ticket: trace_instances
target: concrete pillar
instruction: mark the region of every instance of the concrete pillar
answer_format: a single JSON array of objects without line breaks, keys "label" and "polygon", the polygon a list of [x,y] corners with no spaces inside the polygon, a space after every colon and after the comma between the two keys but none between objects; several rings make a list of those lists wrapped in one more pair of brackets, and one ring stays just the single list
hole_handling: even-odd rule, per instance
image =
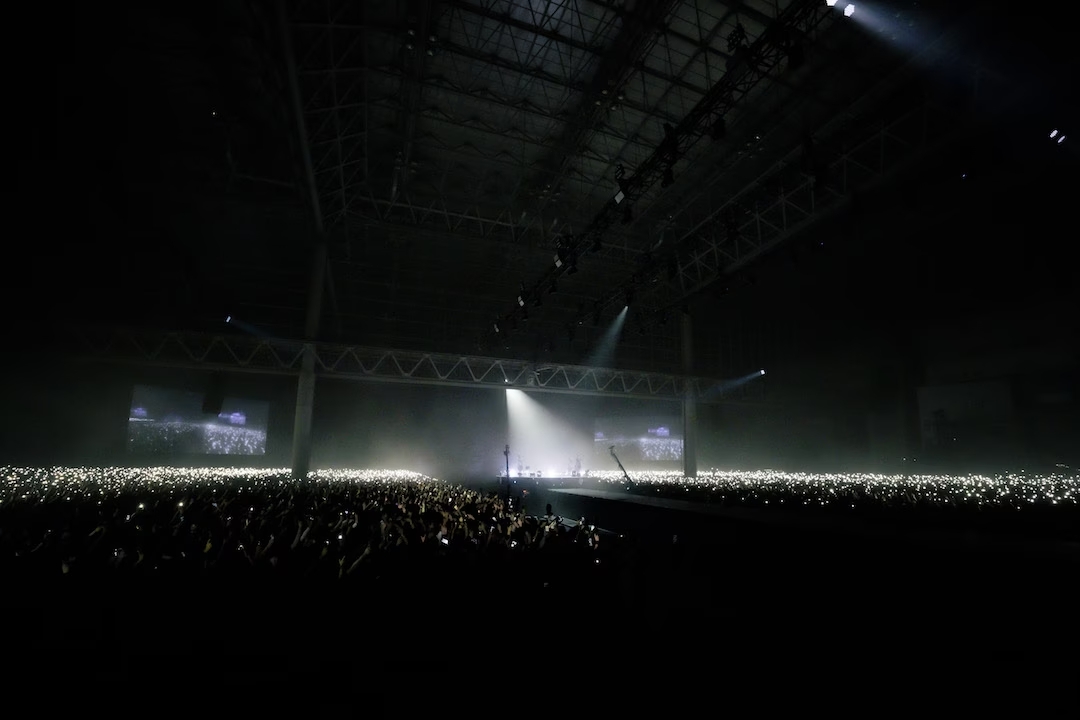
[{"label": "concrete pillar", "polygon": [[313,340],[317,336],[322,303],[327,255],[326,247],[320,238],[315,247],[309,289],[305,334],[308,342],[304,343],[301,370],[298,382],[297,397],[294,421],[292,464],[292,479],[304,479],[310,469],[311,451],[311,432],[315,387],[315,370],[316,349]]},{"label": "concrete pillar", "polygon": [[327,254],[322,213],[308,138],[297,69],[292,43],[292,36],[286,0],[277,0],[277,14],[286,66],[286,74],[298,143],[314,225],[314,247],[309,288],[302,365],[298,385],[296,411],[294,425],[292,475],[293,479],[305,479],[310,466],[311,444],[311,429],[315,382],[315,342],[318,334],[326,276]]},{"label": "concrete pillar", "polygon": [[315,364],[315,348],[313,344],[306,343],[303,350],[302,365],[298,385],[294,422],[292,460],[292,479],[304,479],[310,469],[311,447],[311,432],[314,402],[315,382],[314,368]]},{"label": "concrete pillar", "polygon": [[[686,477],[697,477],[697,418],[695,388],[688,384],[685,390],[682,402],[682,418],[684,445],[683,452],[683,472]],[[691,316],[687,310],[681,314],[681,352],[683,373],[687,376],[693,375],[693,329]]]}]

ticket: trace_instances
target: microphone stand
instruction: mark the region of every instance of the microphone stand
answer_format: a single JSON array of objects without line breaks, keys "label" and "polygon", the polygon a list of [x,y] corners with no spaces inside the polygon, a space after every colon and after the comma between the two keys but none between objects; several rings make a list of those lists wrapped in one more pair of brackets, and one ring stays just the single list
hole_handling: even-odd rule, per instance
[{"label": "microphone stand", "polygon": [[615,460],[619,468],[623,473],[626,480],[629,485],[633,485],[633,482],[622,464],[619,460],[616,454],[614,449],[615,445],[609,446],[609,451],[611,455]]}]

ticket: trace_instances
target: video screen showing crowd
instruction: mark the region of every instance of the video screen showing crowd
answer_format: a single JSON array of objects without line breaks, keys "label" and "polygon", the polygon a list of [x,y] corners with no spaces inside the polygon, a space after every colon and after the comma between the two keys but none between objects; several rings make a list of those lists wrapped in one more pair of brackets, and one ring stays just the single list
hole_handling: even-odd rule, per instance
[{"label": "video screen showing crowd", "polygon": [[263,455],[266,451],[268,403],[232,398],[221,398],[220,407],[207,408],[203,393],[160,387],[138,386],[134,389],[128,424],[128,448],[131,453],[154,455]]},{"label": "video screen showing crowd", "polygon": [[603,418],[597,420],[594,435],[594,457],[598,460],[608,458],[613,450],[624,463],[635,466],[674,465],[683,461],[683,440],[676,423],[664,418]]}]

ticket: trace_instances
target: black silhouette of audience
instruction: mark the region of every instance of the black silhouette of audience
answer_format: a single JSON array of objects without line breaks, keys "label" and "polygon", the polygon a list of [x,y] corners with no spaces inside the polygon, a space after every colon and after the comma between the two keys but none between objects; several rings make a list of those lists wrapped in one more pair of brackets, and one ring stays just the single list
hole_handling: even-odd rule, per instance
[{"label": "black silhouette of audience", "polygon": [[24,580],[62,579],[67,581],[125,579],[256,581],[290,579],[352,587],[401,584],[446,586],[458,582],[523,582],[540,587],[558,583],[599,564],[603,544],[597,531],[554,517],[549,506],[544,517],[530,516],[514,500],[428,479],[403,479],[391,473],[376,480],[324,479],[296,483],[286,477],[231,477],[226,472],[218,477],[163,482],[159,475],[148,474],[147,482],[127,480],[114,488],[39,481],[39,492],[9,492],[0,503],[0,570],[5,577]]}]

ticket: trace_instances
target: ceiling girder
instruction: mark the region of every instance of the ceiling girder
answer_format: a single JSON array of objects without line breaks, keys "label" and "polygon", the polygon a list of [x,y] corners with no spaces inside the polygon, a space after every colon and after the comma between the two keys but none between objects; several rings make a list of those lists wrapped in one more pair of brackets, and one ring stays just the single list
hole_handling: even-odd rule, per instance
[{"label": "ceiling girder", "polygon": [[[582,97],[573,115],[576,121],[566,124],[552,154],[536,163],[540,168],[557,173],[553,187],[557,188],[572,162],[587,149],[594,131],[603,125],[609,110],[608,103],[600,98],[606,94],[620,91],[632,73],[641,65],[640,61],[656,43],[657,35],[652,29],[653,24],[661,24],[676,4],[676,0],[645,0],[635,4],[633,10],[626,15],[624,24],[619,34],[615,37],[589,82],[589,87]],[[525,181],[527,186],[535,186],[538,180]]]},{"label": "ceiling girder", "polygon": [[[1023,89],[1006,77],[992,77],[975,65],[966,81],[953,87],[964,87],[964,93],[951,92],[944,106],[919,85],[915,85],[914,107],[899,108],[865,126],[860,140],[851,142],[851,118],[861,115],[866,107],[895,97],[897,85],[932,63],[948,63],[946,35],[925,47],[909,64],[875,88],[820,132],[814,146],[814,167],[807,167],[804,147],[799,147],[726,199],[705,197],[702,204],[711,209],[685,226],[677,217],[669,229],[678,232],[651,261],[658,276],[675,261],[677,278],[643,286],[641,297],[659,313],[666,313],[724,276],[736,273],[764,253],[850,203],[854,194],[870,192],[946,147],[976,121],[985,121],[1017,102]],[[830,147],[838,148],[831,157],[823,157]],[[993,103],[979,99],[993,96]]]},{"label": "ceiling girder", "polygon": [[[542,107],[525,97],[519,99],[505,98],[486,87],[471,88],[460,86],[444,75],[427,75],[422,85],[427,88],[469,99],[506,108],[516,114],[535,117],[561,125],[574,123],[575,119],[568,113],[555,112]],[[375,65],[364,68],[338,68],[337,72],[358,72],[370,71],[380,73],[398,79],[402,76],[400,69],[391,65]],[[317,116],[342,110],[359,110],[364,108],[366,101],[360,101],[344,105],[331,105],[307,110],[308,116]],[[605,135],[624,143],[647,145],[645,141],[636,136],[628,136],[619,133],[609,125],[596,130],[598,134]],[[312,75],[332,74],[335,70],[328,68],[307,69],[300,74]],[[334,142],[333,137],[317,140],[314,144]]]},{"label": "ceiling girder", "polygon": [[680,401],[689,394],[703,402],[717,402],[716,390],[725,384],[721,381],[702,377],[519,360],[355,346],[256,337],[109,329],[80,328],[71,337],[75,357],[88,361],[281,375],[298,375],[306,349],[315,350],[316,376],[322,379],[344,379],[426,385],[525,389],[530,391]]},{"label": "ceiling girder", "polygon": [[[683,154],[702,137],[707,134],[714,119],[724,114],[746,96],[751,89],[771,75],[786,57],[788,38],[795,34],[809,38],[812,30],[823,21],[830,8],[817,0],[796,0],[773,21],[752,44],[747,47],[741,59],[730,65],[726,73],[673,129],[673,139],[677,154]],[[564,251],[569,255],[581,255],[591,248],[622,215],[623,203],[632,203],[649,191],[660,178],[670,155],[667,148],[659,147],[633,173],[623,179],[621,202],[613,198],[607,202],[586,228],[570,237]],[[562,273],[562,268],[552,265],[531,287],[543,287]],[[516,308],[510,311],[509,317],[516,313]]]},{"label": "ceiling girder", "polygon": [[[568,75],[561,75],[547,71],[543,67],[530,65],[526,62],[513,60],[494,53],[447,40],[440,40],[438,46],[440,52],[444,52],[477,61],[485,67],[502,69],[521,75],[544,81],[576,93],[587,93],[590,87],[584,82],[573,78]],[[339,30],[372,30],[396,37],[401,34],[403,28],[372,22],[365,25],[335,24],[303,22],[296,25],[303,29]],[[645,115],[652,115],[662,120],[671,121],[678,120],[673,116],[658,112],[642,105],[631,98],[627,98],[621,103]],[[679,83],[679,78],[649,70],[649,73],[666,82]],[[691,86],[688,88],[700,93],[702,89]],[[306,71],[312,69],[306,66],[301,70]]]}]

